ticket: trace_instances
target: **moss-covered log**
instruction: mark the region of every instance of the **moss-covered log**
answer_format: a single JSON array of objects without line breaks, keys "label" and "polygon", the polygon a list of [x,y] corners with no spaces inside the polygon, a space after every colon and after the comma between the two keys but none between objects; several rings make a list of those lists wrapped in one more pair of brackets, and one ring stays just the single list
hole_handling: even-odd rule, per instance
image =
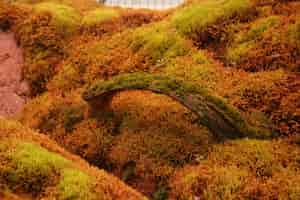
[{"label": "moss-covered log", "polygon": [[126,90],[148,90],[157,93],[166,95],[179,102],[196,114],[199,118],[198,123],[209,128],[214,135],[218,138],[229,138],[250,137],[256,135],[256,129],[247,124],[239,112],[234,108],[225,103],[221,98],[210,95],[208,91],[205,89],[195,85],[168,77],[143,73],[134,73],[130,74],[126,74],[114,77],[114,78],[108,81],[102,81],[92,84],[83,94],[83,99],[89,103],[91,107],[91,111],[95,113],[100,112],[98,109],[103,109],[106,105],[102,103],[108,102],[115,93]]}]

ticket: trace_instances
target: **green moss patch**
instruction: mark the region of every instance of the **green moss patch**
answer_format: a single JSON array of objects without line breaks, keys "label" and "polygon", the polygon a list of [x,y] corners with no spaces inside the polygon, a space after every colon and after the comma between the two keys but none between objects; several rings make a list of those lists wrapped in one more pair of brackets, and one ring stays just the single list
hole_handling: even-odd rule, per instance
[{"label": "green moss patch", "polygon": [[58,172],[63,168],[69,165],[70,163],[59,155],[53,154],[37,145],[30,143],[20,143],[16,146],[15,150],[7,155],[9,160],[10,160],[9,165],[5,169],[4,173],[7,180],[10,185],[22,188],[29,192],[40,192],[45,185],[50,183],[48,181],[54,181],[55,177],[54,174]]},{"label": "green moss patch", "polygon": [[189,51],[189,49],[184,40],[184,39],[174,32],[170,31],[165,24],[157,24],[150,27],[140,28],[134,31],[132,37],[130,46],[134,52],[138,52],[146,57],[149,56],[153,63],[163,62],[168,59],[174,57],[186,55]]},{"label": "green moss patch", "polygon": [[46,12],[51,14],[53,18],[52,17],[52,22],[55,27],[60,30],[60,32],[64,33],[67,35],[72,33],[76,30],[77,26],[80,22],[81,18],[78,12],[73,8],[69,6],[61,4],[50,2],[42,2],[44,3],[35,4],[33,9],[37,12]]},{"label": "green moss patch", "polygon": [[116,11],[118,10],[107,8],[99,8],[90,11],[86,13],[85,14],[82,20],[82,24],[85,25],[89,26],[98,24],[102,22],[119,16],[119,13]]},{"label": "green moss patch", "polygon": [[79,199],[90,200],[98,200],[103,199],[103,195],[102,197],[94,191],[93,191],[95,187],[95,181],[89,176],[82,172],[78,170],[70,169],[65,169],[62,173],[62,177],[57,187],[58,189],[58,199],[61,200]]},{"label": "green moss patch", "polygon": [[[213,36],[211,35],[214,33],[209,33],[209,28],[221,22],[223,23],[230,19],[234,17],[241,18],[249,16],[253,9],[251,2],[248,0],[229,0],[227,1],[210,1],[204,2],[197,4],[191,5],[179,11],[173,16],[172,20],[172,24],[179,32],[192,38],[196,40],[206,40]],[[201,41],[204,42],[210,42],[208,41]]]}]

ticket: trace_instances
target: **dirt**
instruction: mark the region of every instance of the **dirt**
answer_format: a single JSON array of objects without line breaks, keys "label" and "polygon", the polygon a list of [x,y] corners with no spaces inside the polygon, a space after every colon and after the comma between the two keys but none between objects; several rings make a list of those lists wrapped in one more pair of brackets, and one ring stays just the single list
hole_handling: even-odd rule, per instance
[{"label": "dirt", "polygon": [[17,45],[13,34],[0,31],[0,117],[12,117],[21,110],[23,106],[26,102],[26,97],[29,92],[29,88],[25,81],[22,80],[22,68],[24,60],[23,58],[22,51]]}]

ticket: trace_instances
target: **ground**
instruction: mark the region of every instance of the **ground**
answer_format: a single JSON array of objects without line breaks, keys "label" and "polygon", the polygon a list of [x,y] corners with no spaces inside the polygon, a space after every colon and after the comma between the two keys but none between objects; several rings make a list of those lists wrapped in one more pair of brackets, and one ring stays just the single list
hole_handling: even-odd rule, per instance
[{"label": "ground", "polygon": [[281,199],[296,200],[300,199],[300,58],[300,2],[296,0],[277,1],[271,0],[190,0],[177,8],[163,11],[108,8],[91,1],[70,0],[4,1],[0,3],[0,106],[0,115],[15,121],[0,119],[0,199],[130,199],[209,199],[251,199],[266,200]]}]

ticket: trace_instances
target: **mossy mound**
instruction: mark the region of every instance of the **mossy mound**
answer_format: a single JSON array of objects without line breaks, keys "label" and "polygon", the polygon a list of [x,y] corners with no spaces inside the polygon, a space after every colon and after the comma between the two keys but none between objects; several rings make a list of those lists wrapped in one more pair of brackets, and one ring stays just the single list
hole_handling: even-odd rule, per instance
[{"label": "mossy mound", "polygon": [[98,24],[102,22],[119,16],[119,14],[117,10],[108,8],[97,8],[97,9],[89,11],[88,12],[84,14],[84,16],[82,20],[82,24],[86,26],[90,26]]},{"label": "mossy mound", "polygon": [[[272,70],[280,68],[283,68],[294,71],[298,71],[298,61],[294,58],[299,56],[299,43],[297,42],[297,24],[292,22],[293,20],[288,21],[282,16],[270,16],[256,20],[252,23],[250,29],[246,31],[242,31],[234,35],[234,40],[228,49],[225,56],[227,65],[253,72],[265,70]],[[289,37],[291,38],[289,42]]]},{"label": "mossy mound", "polygon": [[206,45],[212,42],[221,42],[225,35],[223,29],[225,24],[233,19],[238,20],[243,20],[251,18],[255,9],[249,0],[229,0],[227,1],[210,1],[202,2],[197,4],[191,5],[183,9],[176,12],[172,19],[172,25],[181,33],[190,37],[196,41],[201,45]]},{"label": "mossy mound", "polygon": [[[284,141],[277,141],[239,140],[222,144],[216,145],[213,150],[209,153],[207,159],[197,166],[189,166],[181,170],[178,170],[178,174],[174,175],[174,179],[170,182],[171,190],[171,198],[180,199],[188,199],[196,196],[200,198],[209,199],[230,199],[265,198],[270,199],[274,197],[279,197],[293,199],[297,199],[299,194],[298,190],[300,177],[298,173],[299,165],[295,165],[296,161],[293,157],[298,153],[300,149],[294,145]],[[288,164],[284,161],[291,159]]]},{"label": "mossy mound", "polygon": [[145,27],[139,28],[132,33],[132,37],[130,41],[130,46],[133,51],[150,58],[152,64],[163,63],[167,61],[168,59],[188,54],[189,48],[186,43],[184,39],[183,39],[175,32],[168,30],[167,24],[157,24],[150,27]]},{"label": "mossy mound", "polygon": [[61,32],[67,35],[73,33],[76,29],[79,24],[80,24],[81,18],[78,12],[73,8],[69,6],[61,4],[59,4],[51,2],[42,2],[44,3],[35,4],[33,8],[34,8],[34,11],[39,12],[47,12],[51,14],[52,16],[52,24]]},{"label": "mossy mound", "polygon": [[80,122],[84,119],[84,113],[87,107],[83,101],[79,99],[77,95],[72,96],[72,100],[68,100],[68,98],[63,98],[62,96],[52,97],[50,93],[46,93],[33,100],[28,104],[24,108],[19,118],[22,123],[31,128],[37,129],[43,132],[47,133],[53,138],[57,139],[62,137],[68,132],[72,131],[76,124]]},{"label": "mossy mound", "polygon": [[[47,198],[66,199],[108,199],[112,198],[123,199],[143,199],[142,195],[127,187],[115,178],[110,176],[104,172],[93,168],[78,158],[66,152],[60,148],[53,142],[46,137],[33,132],[16,122],[3,120],[0,120],[1,141],[0,146],[1,162],[0,173],[0,185],[4,185],[14,193],[26,193],[34,198],[39,198],[43,197]],[[113,188],[110,184],[114,181]],[[18,135],[18,139],[14,138]]]}]

